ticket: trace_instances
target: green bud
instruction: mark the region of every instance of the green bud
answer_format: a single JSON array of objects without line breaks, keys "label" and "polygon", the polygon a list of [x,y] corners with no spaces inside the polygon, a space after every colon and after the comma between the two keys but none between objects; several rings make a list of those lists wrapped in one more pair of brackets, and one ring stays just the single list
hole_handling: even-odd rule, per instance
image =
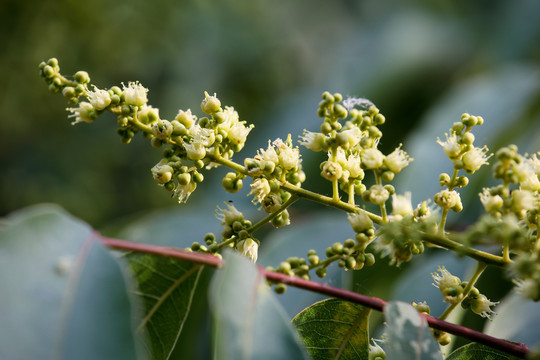
[{"label": "green bud", "polygon": [[332,245],[332,250],[334,254],[341,254],[343,250],[343,244],[338,242],[337,242]]},{"label": "green bud", "polygon": [[391,171],[384,171],[382,174],[382,180],[386,182],[389,182],[393,180],[395,175],[395,173]]},{"label": "green bud", "polygon": [[89,83],[90,82],[90,78],[87,72],[85,71],[77,71],[79,72],[75,73],[74,78],[75,81],[81,84]]},{"label": "green bud", "polygon": [[309,255],[308,258],[309,263],[313,265],[317,265],[318,264],[320,260],[318,256],[315,254],[311,254],[313,255]]},{"label": "green bud", "polygon": [[286,291],[286,285],[282,283],[279,283],[274,287],[274,291],[278,294],[284,294]]},{"label": "green bud", "polygon": [[196,251],[198,251],[201,247],[201,245],[197,242],[193,242],[191,246],[191,250]]},{"label": "green bud", "polygon": [[320,267],[318,268],[317,268],[315,272],[318,277],[320,278],[324,278],[326,275],[326,268],[324,267]]},{"label": "green bud", "polygon": [[212,114],[220,110],[221,103],[219,99],[218,99],[215,94],[214,96],[210,96],[206,91],[205,93],[205,97],[203,100],[201,104],[201,108],[204,112],[208,114]]},{"label": "green bud", "polygon": [[375,258],[373,254],[371,253],[366,253],[364,254],[365,260],[364,262],[366,266],[370,266],[374,265],[375,261]]},{"label": "green bud", "polygon": [[332,126],[331,124],[327,122],[323,122],[320,127],[321,134],[322,133],[326,135],[329,134],[332,130]]},{"label": "green bud", "polygon": [[196,172],[194,170],[193,175],[193,180],[195,183],[199,183],[203,182],[204,178],[204,175],[202,173]]},{"label": "green bud", "polygon": [[179,185],[184,186],[185,186],[191,182],[191,175],[188,173],[182,173],[177,176],[177,178]]},{"label": "green bud", "polygon": [[345,119],[347,117],[348,113],[345,107],[340,104],[334,104],[333,109],[333,111],[336,117],[341,119]]},{"label": "green bud", "polygon": [[212,233],[208,233],[204,236],[204,240],[207,245],[211,245],[211,244],[215,243],[215,235]]},{"label": "green bud", "polygon": [[461,134],[465,127],[462,122],[455,122],[452,127],[452,131],[456,133],[457,134]]},{"label": "green bud", "polygon": [[374,117],[373,121],[375,125],[381,125],[385,123],[385,119],[384,115],[383,115],[379,113]]},{"label": "green bud", "polygon": [[468,145],[472,145],[475,139],[475,136],[471,132],[467,132],[463,135],[462,139],[462,143]]},{"label": "green bud", "polygon": [[355,258],[351,256],[349,256],[345,258],[346,266],[349,269],[354,269],[356,267],[357,263]]},{"label": "green bud", "polygon": [[347,239],[346,241],[345,239],[344,246],[345,248],[349,249],[354,247],[356,243],[355,242],[353,239]]}]

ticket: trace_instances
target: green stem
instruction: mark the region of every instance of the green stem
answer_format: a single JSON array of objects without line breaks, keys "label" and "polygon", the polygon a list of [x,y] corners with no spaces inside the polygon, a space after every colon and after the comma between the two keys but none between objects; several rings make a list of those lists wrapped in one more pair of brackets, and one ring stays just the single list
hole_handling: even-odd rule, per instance
[{"label": "green stem", "polygon": [[[440,223],[438,229],[440,235],[444,235],[444,229],[447,218],[448,213],[448,209],[444,208],[441,217]],[[451,179],[447,187],[449,191],[452,191],[454,188],[455,181],[457,177],[459,170],[460,169],[454,169]]]},{"label": "green stem", "polygon": [[367,214],[374,223],[379,224],[383,223],[381,216],[372,213],[342,201],[335,202],[332,198],[325,196],[319,194],[296,186],[289,183],[281,183],[281,188],[289,192],[297,195],[301,198],[309,200],[325,205],[339,209],[344,210],[347,212],[356,213],[363,211]]},{"label": "green stem", "polygon": [[332,188],[333,198],[332,196],[333,201],[338,202],[340,201],[339,192],[339,184],[337,179],[332,181]]},{"label": "green stem", "polygon": [[421,232],[422,240],[428,243],[439,246],[454,251],[458,254],[467,256],[485,264],[500,267],[504,267],[511,263],[511,260],[504,259],[503,257],[495,255],[475,249],[466,246],[459,242],[450,239],[442,235],[432,234]]},{"label": "green stem", "polygon": [[348,186],[348,203],[353,206],[355,205],[355,196],[354,187],[354,183],[350,182]]},{"label": "green stem", "polygon": [[293,194],[278,210],[270,214],[256,223],[256,224],[252,225],[248,230],[251,234],[253,233],[259,228],[265,224],[271,221],[280,214],[291,205],[299,199],[299,197],[298,196]]},{"label": "green stem", "polygon": [[[387,224],[388,220],[386,207],[386,203],[385,202],[380,205],[381,214],[382,216],[382,222]],[[379,173],[375,172],[375,174],[376,184],[382,186],[382,179]]]},{"label": "green stem", "polygon": [[472,278],[468,281],[467,285],[464,290],[460,301],[458,301],[448,306],[447,308],[439,318],[441,320],[445,320],[454,309],[460,304],[463,299],[467,297],[468,294],[483,272],[487,268],[487,264],[482,262],[478,262],[476,270]]},{"label": "green stem", "polygon": [[218,250],[223,248],[228,245],[235,242],[235,241],[239,239],[235,236],[232,236],[232,237],[218,244]]}]

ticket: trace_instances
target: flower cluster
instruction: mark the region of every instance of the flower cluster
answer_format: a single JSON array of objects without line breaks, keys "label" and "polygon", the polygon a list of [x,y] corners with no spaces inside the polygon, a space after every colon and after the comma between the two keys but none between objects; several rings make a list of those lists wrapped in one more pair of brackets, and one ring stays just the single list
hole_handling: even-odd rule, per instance
[{"label": "flower cluster", "polygon": [[[319,132],[304,131],[300,144],[314,151],[326,151],[329,159],[321,164],[321,176],[334,184],[334,199],[339,200],[338,187],[349,195],[349,203],[354,204],[354,195],[362,195],[364,201],[382,205],[389,199],[391,193],[381,185],[381,180],[390,181],[413,160],[401,149],[401,145],[391,153],[385,156],[377,147],[382,134],[378,126],[384,124],[385,118],[374,105],[364,99],[348,99],[343,101],[342,95],[338,93],[332,94],[325,92],[319,105],[318,114],[323,120]],[[368,190],[362,182],[366,170],[374,171],[378,184]],[[356,105],[370,107],[363,110],[355,108]],[[340,120],[346,120],[343,126]]]}]

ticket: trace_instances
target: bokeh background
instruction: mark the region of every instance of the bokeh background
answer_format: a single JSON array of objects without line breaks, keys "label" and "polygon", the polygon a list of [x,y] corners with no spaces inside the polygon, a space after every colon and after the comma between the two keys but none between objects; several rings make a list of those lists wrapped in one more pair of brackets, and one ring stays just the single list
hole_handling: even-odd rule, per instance
[{"label": "bokeh background", "polygon": [[[534,0],[502,1],[391,1],[317,0],[155,1],[129,0],[84,2],[69,0],[47,2],[3,0],[0,4],[0,64],[3,71],[0,83],[0,217],[30,204],[54,202],[108,235],[170,245],[188,245],[209,230],[220,229],[213,217],[215,206],[230,200],[257,218],[256,209],[248,210],[247,190],[233,196],[220,189],[221,169],[209,175],[186,205],[179,205],[153,182],[150,169],[160,158],[160,151],[152,148],[146,140],[137,138],[128,146],[120,144],[114,117],[105,116],[91,124],[69,125],[64,97],[50,94],[38,73],[38,63],[56,56],[65,75],[86,69],[95,84],[103,88],[138,79],[150,90],[149,100],[166,120],[174,117],[179,109],[191,109],[198,113],[204,90],[218,95],[224,105],[233,105],[242,119],[256,125],[244,150],[235,159],[251,156],[270,139],[292,135],[295,139],[305,128],[314,131],[320,126],[315,111],[323,90],[370,98],[387,118],[381,148],[387,154],[401,143],[416,161],[395,179],[398,192],[412,189],[414,203],[432,197],[438,190],[438,174],[452,169],[436,141],[464,111],[485,117],[485,125],[477,131],[477,143],[493,148],[516,142],[523,153],[540,151],[540,2]],[[306,238],[316,222],[319,236],[347,219],[329,217],[325,209],[301,202],[290,214],[307,234],[286,232],[273,245],[289,237]],[[407,294],[389,294],[390,280],[406,270],[368,270],[352,278],[351,286],[376,296],[409,299]],[[479,208],[478,191],[489,179],[489,170],[479,171],[462,197],[469,210],[451,218],[451,226],[462,228],[476,218]],[[318,176],[318,165],[324,155],[302,151],[308,179],[304,187],[328,194],[331,188]],[[277,245],[269,246],[261,261],[271,264],[283,259]],[[502,296],[509,286],[494,286],[490,297]],[[287,310],[293,315],[300,305],[297,297]],[[310,245],[298,246],[297,255],[304,255]],[[439,262],[431,259],[434,272]]]}]

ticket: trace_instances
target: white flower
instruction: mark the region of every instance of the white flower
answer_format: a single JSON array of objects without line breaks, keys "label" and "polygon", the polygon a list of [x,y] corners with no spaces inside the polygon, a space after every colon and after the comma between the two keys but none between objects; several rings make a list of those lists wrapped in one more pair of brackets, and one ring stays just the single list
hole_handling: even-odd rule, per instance
[{"label": "white flower", "polygon": [[369,190],[369,198],[370,202],[375,203],[373,204],[381,205],[385,203],[388,199],[390,195],[388,191],[384,186],[380,185],[372,185]]},{"label": "white flower", "polygon": [[490,307],[499,303],[500,302],[492,302],[484,295],[479,293],[478,297],[471,299],[470,306],[471,304],[471,310],[475,313],[490,320],[491,320],[491,314],[493,314],[493,309],[492,311]]},{"label": "white flower", "polygon": [[373,227],[373,222],[369,217],[365,211],[361,211],[357,213],[348,213],[348,219],[351,226],[356,233],[361,233]]},{"label": "white flower", "polygon": [[273,145],[269,142],[269,144],[267,150],[263,150],[262,147],[258,152],[258,156],[261,160],[270,161],[277,165],[279,162],[279,158],[277,153]]},{"label": "white flower", "polygon": [[154,136],[160,140],[164,140],[168,138],[172,135],[173,128],[172,124],[168,121],[166,120],[157,120],[151,124],[152,131]]},{"label": "white flower", "polygon": [[501,209],[503,205],[503,200],[501,196],[499,195],[491,195],[491,194],[488,188],[484,188],[482,193],[479,194],[481,203],[482,203],[485,209],[485,211],[489,213],[497,211]]},{"label": "white flower", "polygon": [[357,126],[353,126],[352,128],[341,131],[342,135],[346,136],[348,145],[350,149],[358,144],[359,144],[364,134]]},{"label": "white flower", "polygon": [[477,171],[483,164],[488,164],[487,160],[493,155],[486,156],[487,151],[488,153],[488,148],[485,146],[481,148],[474,147],[470,150],[465,153],[462,158],[465,170],[471,173]]},{"label": "white flower", "polygon": [[244,145],[248,135],[251,130],[254,126],[255,125],[251,125],[247,127],[244,124],[244,122],[238,122],[232,126],[228,133],[228,138],[232,143],[240,145],[240,150],[243,145]]},{"label": "white flower", "polygon": [[539,153],[532,154],[527,160],[527,161],[531,166],[538,177],[540,177],[540,159],[538,159],[537,155],[540,155],[540,151]]},{"label": "white flower", "polygon": [[458,277],[453,275],[443,267],[437,267],[440,274],[436,273],[431,273],[432,276],[435,282],[433,285],[438,288],[441,292],[443,296],[443,301],[453,303],[460,300],[464,289],[460,285],[461,281]]},{"label": "white flower", "polygon": [[313,151],[317,152],[322,150],[325,139],[325,135],[321,133],[309,132],[311,131],[304,130],[303,135],[300,137],[301,141],[299,141],[300,144]]},{"label": "white flower", "polygon": [[236,247],[239,252],[244,256],[251,259],[254,262],[256,262],[258,257],[258,248],[259,246],[257,242],[251,238],[248,238],[244,240],[241,240],[238,242]]},{"label": "white flower", "polygon": [[67,108],[66,110],[70,111],[72,114],[67,116],[70,118],[76,118],[72,123],[72,125],[83,122],[90,123],[95,120],[97,116],[94,108],[90,103],[86,102],[80,102],[79,107],[75,108]]},{"label": "white flower", "polygon": [[536,281],[532,279],[528,279],[524,280],[520,279],[521,280],[512,280],[516,286],[516,291],[520,294],[526,298],[536,301],[540,300],[540,290],[539,286]]},{"label": "white flower", "polygon": [[206,147],[202,144],[197,142],[193,142],[189,144],[184,144],[185,150],[186,148],[187,155],[189,159],[195,161],[203,159],[206,155]]},{"label": "white flower", "polygon": [[454,190],[450,191],[447,189],[445,189],[434,195],[434,202],[440,206],[444,209],[456,209],[462,208],[461,199],[459,194]]},{"label": "white flower", "polygon": [[457,138],[456,134],[452,131],[452,135],[449,137],[447,133],[445,133],[446,138],[446,142],[442,142],[438,137],[436,142],[442,146],[445,153],[450,159],[454,159],[458,157],[461,151],[461,145],[457,143]]},{"label": "white flower", "polygon": [[126,104],[136,106],[141,106],[148,102],[147,95],[148,89],[147,89],[137,82],[129,82],[127,88],[123,83],[123,93]]},{"label": "white flower", "polygon": [[515,190],[511,192],[512,204],[512,209],[516,214],[519,218],[523,218],[528,210],[532,209],[535,205],[536,199],[534,195],[531,191],[527,190]]},{"label": "white flower", "polygon": [[147,105],[143,105],[137,115],[138,115],[138,120],[143,123],[145,124],[149,124],[159,120],[159,109]]},{"label": "white flower", "polygon": [[237,112],[235,111],[233,107],[227,106],[226,106],[224,111],[220,114],[222,115],[220,119],[223,120],[217,126],[218,131],[220,130],[226,132],[224,133],[228,133],[231,128],[237,123],[239,122],[239,116]]},{"label": "white flower", "polygon": [[375,148],[368,148],[361,152],[361,161],[365,168],[368,169],[376,169],[380,167],[383,163],[384,161],[384,156],[381,151]]},{"label": "white flower", "polygon": [[247,194],[248,196],[253,194],[254,198],[252,202],[254,203],[258,202],[261,203],[265,197],[269,194],[271,190],[270,187],[268,180],[264,178],[258,178],[253,181],[254,182],[250,185],[251,187],[251,191]]},{"label": "white flower", "polygon": [[217,207],[216,212],[216,218],[221,221],[222,226],[223,225],[231,225],[236,221],[243,221],[244,217],[242,213],[236,209],[232,203],[225,203],[226,206],[227,204],[227,209],[224,209]]},{"label": "white flower", "polygon": [[192,137],[191,143],[199,144],[205,147],[209,147],[213,145],[215,141],[215,134],[213,129],[202,128],[200,125],[197,124],[189,129],[189,133]]},{"label": "white flower", "polygon": [[536,173],[530,161],[523,160],[518,164],[514,165],[514,171],[520,183],[520,188],[524,190],[536,191],[540,190],[540,182]]},{"label": "white flower", "polygon": [[347,162],[345,166],[345,167],[349,172],[349,177],[354,179],[358,178],[363,179],[365,174],[362,168],[361,167],[361,161],[360,156],[353,154],[352,154],[347,157]]},{"label": "white flower", "polygon": [[219,111],[221,104],[220,100],[217,97],[216,93],[215,92],[213,96],[210,96],[205,90],[205,97],[203,100],[201,104],[201,108],[205,113],[210,114]]},{"label": "white flower", "polygon": [[392,215],[403,216],[413,214],[413,211],[411,199],[411,192],[405,192],[405,195],[392,195]]},{"label": "white flower", "polygon": [[[278,155],[279,163],[285,170],[295,169],[299,167],[300,159],[300,155],[298,147],[293,148],[285,143],[279,138],[273,142],[273,145],[277,147],[278,151],[277,150]],[[288,137],[288,141],[290,144],[290,134]]]},{"label": "white flower", "polygon": [[163,184],[167,183],[171,180],[174,173],[174,171],[172,167],[167,164],[160,161],[159,163],[154,166],[151,170],[153,177],[159,184]]},{"label": "white flower", "polygon": [[410,158],[408,154],[401,149],[402,144],[391,153],[385,157],[384,161],[389,170],[397,174],[411,162],[415,159]]},{"label": "white flower", "polygon": [[175,118],[175,120],[179,121],[182,124],[187,128],[191,128],[194,124],[197,117],[193,115],[190,109],[186,110],[187,111],[179,110],[179,111]]},{"label": "white flower", "polygon": [[330,181],[334,181],[339,179],[341,178],[343,174],[343,170],[340,164],[336,162],[328,161],[324,161],[322,167],[321,176]]},{"label": "white flower", "polygon": [[109,106],[111,102],[111,98],[109,92],[105,90],[101,90],[94,86],[94,91],[89,91],[86,95],[89,101],[96,110],[102,110]]},{"label": "white flower", "polygon": [[178,197],[179,203],[182,203],[187,201],[192,192],[196,190],[197,184],[194,182],[190,182],[185,185],[183,185],[179,184],[175,190],[175,195],[179,196]]}]

